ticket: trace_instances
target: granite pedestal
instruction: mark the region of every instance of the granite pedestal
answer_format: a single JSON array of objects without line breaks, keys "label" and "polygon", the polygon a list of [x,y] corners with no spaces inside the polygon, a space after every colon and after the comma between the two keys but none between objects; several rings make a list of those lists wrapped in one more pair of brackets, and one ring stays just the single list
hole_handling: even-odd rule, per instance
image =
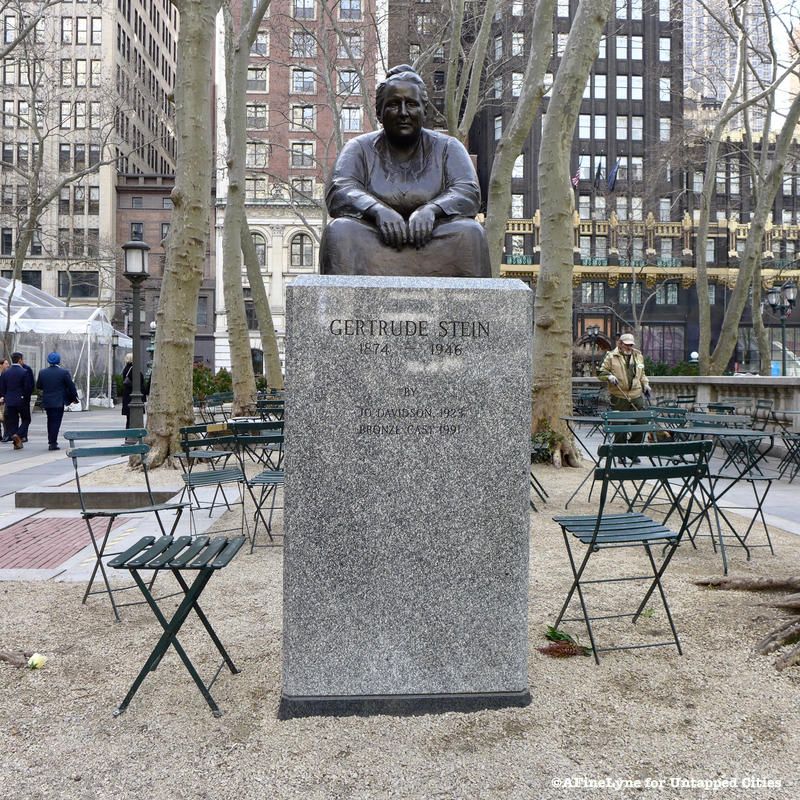
[{"label": "granite pedestal", "polygon": [[505,280],[307,276],[288,286],[283,676],[281,715],[368,713],[418,713],[437,710],[486,708],[529,703],[527,644],[532,293],[521,281]]}]

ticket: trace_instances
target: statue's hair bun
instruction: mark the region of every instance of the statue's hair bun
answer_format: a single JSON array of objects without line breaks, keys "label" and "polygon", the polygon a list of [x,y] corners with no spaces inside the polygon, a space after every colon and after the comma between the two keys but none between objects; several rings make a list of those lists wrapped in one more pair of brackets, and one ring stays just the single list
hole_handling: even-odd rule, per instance
[{"label": "statue's hair bun", "polygon": [[406,64],[401,64],[393,67],[389,69],[386,75],[387,79],[395,75],[406,72],[411,72],[416,74],[416,70],[410,65]]}]

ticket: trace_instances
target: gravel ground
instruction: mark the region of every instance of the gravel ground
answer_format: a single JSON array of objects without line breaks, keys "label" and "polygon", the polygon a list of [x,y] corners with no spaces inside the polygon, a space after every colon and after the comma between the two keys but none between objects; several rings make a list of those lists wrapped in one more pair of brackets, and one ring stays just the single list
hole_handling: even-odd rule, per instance
[{"label": "gravel ground", "polygon": [[[531,519],[530,681],[533,703],[524,709],[414,717],[275,719],[280,694],[281,548],[265,548],[250,556],[244,552],[208,586],[202,605],[242,672],[221,674],[212,691],[225,715],[215,720],[173,651],[145,682],[125,715],[111,717],[157,637],[157,624],[146,607],[125,608],[123,623],[114,625],[107,603],[80,606],[80,585],[51,583],[1,584],[0,648],[43,652],[49,659],[43,670],[16,669],[0,661],[0,795],[8,800],[126,798],[245,800],[252,798],[453,798],[757,797],[766,800],[796,800],[800,795],[796,758],[800,748],[800,668],[776,672],[772,657],[755,655],[752,646],[782,618],[764,596],[695,587],[696,578],[721,573],[720,561],[707,541],[680,549],[665,579],[685,655],[668,648],[608,654],[597,667],[591,658],[551,659],[536,651],[569,586],[568,567],[559,528],[551,521],[584,472],[541,467],[537,472],[552,494],[549,504]],[[759,549],[750,565],[734,551],[732,575],[789,575],[799,562],[800,537],[775,531],[776,558]],[[193,619],[180,639],[205,677],[219,662]],[[664,635],[664,614],[658,612],[637,625],[643,638]],[[604,786],[603,781],[640,781],[643,788]],[[585,634],[576,626],[566,628],[585,641]],[[606,643],[618,628],[602,629]],[[589,510],[579,502],[571,510]]]}]

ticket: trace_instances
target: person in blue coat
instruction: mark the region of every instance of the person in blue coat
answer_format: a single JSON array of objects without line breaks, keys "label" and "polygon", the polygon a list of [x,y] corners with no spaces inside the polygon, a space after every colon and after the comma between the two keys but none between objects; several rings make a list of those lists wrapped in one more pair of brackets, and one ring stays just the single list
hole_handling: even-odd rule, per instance
[{"label": "person in blue coat", "polygon": [[58,352],[51,352],[47,358],[49,366],[40,370],[37,380],[37,387],[42,393],[42,404],[47,416],[47,423],[49,450],[59,450],[58,436],[64,412],[64,407],[78,401],[77,391],[69,371],[59,366],[61,358]]},{"label": "person in blue coat", "polygon": [[24,399],[20,414],[20,422],[18,433],[23,443],[28,441],[28,433],[31,422],[31,398],[35,381],[33,372],[30,366],[26,364],[23,357],[20,362],[22,366],[29,374],[30,386],[31,392]]},{"label": "person in blue coat", "polygon": [[19,424],[23,406],[26,401],[30,404],[30,397],[33,391],[32,372],[24,368],[22,364],[23,358],[22,354],[14,351],[11,355],[11,366],[0,375],[0,400],[5,400],[5,434],[3,441],[12,441],[15,450],[22,449],[23,445],[22,439],[19,434]]}]

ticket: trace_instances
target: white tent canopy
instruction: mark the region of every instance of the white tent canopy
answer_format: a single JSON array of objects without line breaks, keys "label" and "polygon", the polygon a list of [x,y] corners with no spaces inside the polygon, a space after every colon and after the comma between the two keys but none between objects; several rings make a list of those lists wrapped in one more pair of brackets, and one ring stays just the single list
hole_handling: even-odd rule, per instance
[{"label": "white tent canopy", "polygon": [[[18,281],[0,278],[0,330],[4,335],[7,328],[11,337],[11,349],[22,352],[35,374],[47,364],[46,357],[49,352],[56,351],[61,354],[63,366],[71,371],[80,395],[82,408],[88,410],[90,398],[107,399],[111,397],[110,386],[113,369],[112,359],[115,355],[111,340],[115,331],[103,308],[88,306],[68,306],[62,301],[38,289]],[[132,347],[132,340],[124,334],[117,332],[122,353]]]}]

